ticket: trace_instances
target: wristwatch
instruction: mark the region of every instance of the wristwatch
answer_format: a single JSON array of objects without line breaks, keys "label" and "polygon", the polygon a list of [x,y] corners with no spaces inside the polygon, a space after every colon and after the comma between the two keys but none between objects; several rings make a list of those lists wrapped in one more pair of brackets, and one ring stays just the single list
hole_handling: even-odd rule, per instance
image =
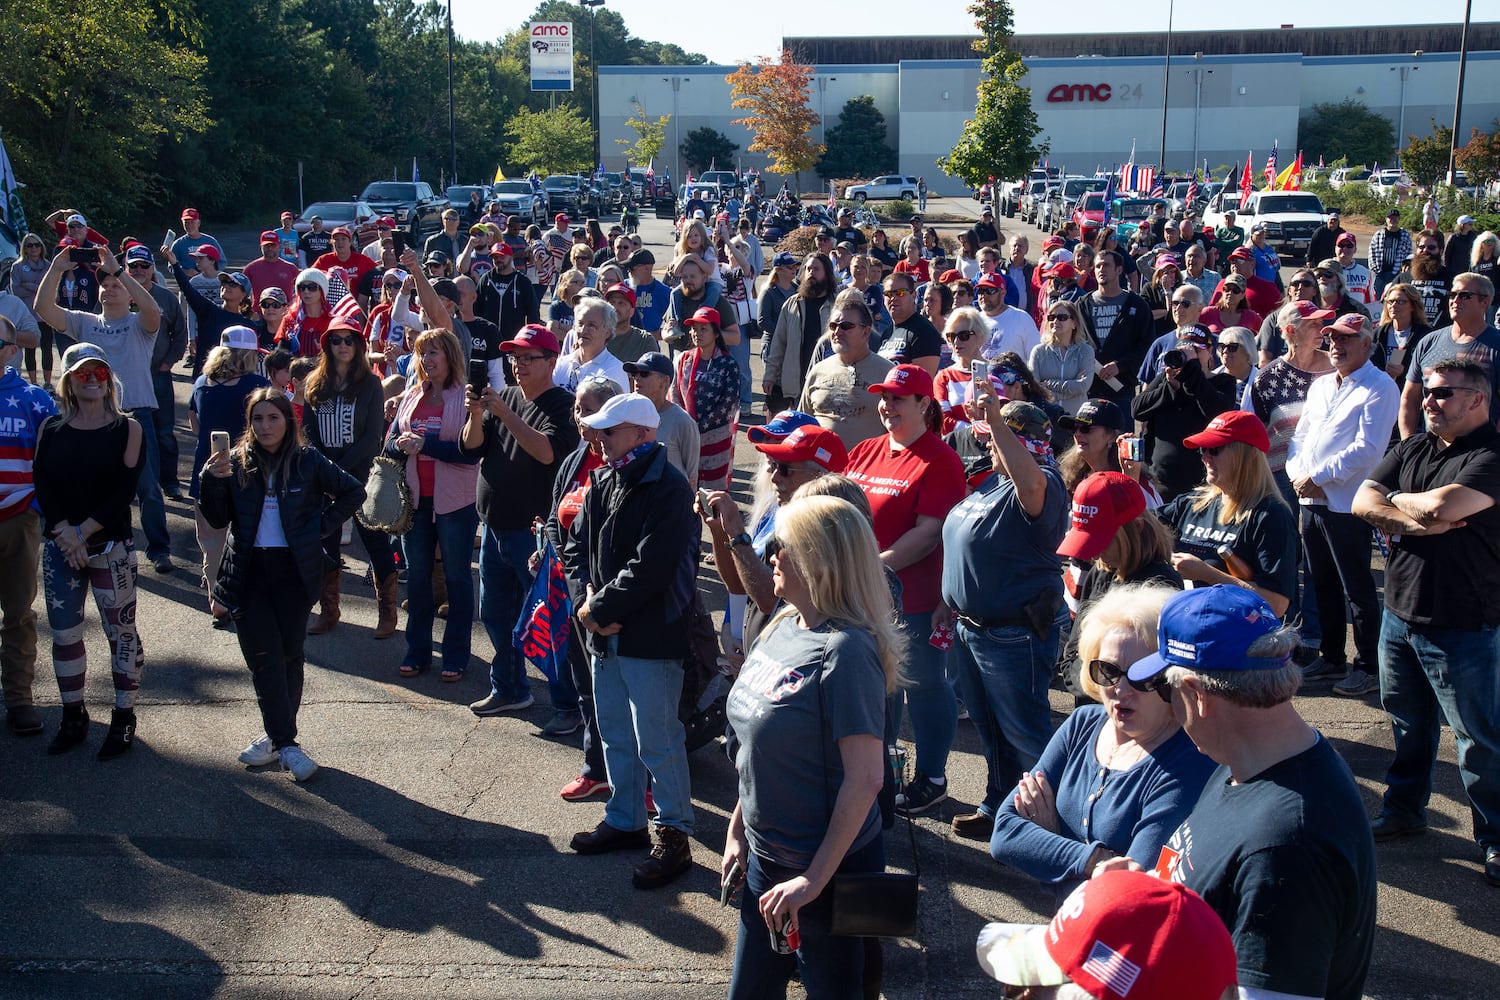
[{"label": "wristwatch", "polygon": [[753,539],[747,532],[743,531],[729,539],[731,546],[748,545],[753,545]]},{"label": "wristwatch", "polygon": [[117,279],[121,278],[125,275],[126,271],[125,267],[122,266],[112,273],[112,276]]}]

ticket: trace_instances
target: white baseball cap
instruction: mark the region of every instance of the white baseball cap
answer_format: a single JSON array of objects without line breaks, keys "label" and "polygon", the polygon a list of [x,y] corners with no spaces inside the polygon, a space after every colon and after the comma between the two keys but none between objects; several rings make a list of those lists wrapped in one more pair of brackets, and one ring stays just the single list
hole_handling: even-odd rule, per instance
[{"label": "white baseball cap", "polygon": [[630,424],[654,429],[658,427],[660,418],[654,403],[643,395],[636,393],[628,393],[610,397],[596,413],[581,418],[581,423],[595,429],[604,430],[623,424]]}]

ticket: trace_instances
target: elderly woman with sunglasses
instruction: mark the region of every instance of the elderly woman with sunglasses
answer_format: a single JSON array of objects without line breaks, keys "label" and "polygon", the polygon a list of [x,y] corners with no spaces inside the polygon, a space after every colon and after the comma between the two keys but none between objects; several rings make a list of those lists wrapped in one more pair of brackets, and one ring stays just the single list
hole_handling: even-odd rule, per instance
[{"label": "elderly woman with sunglasses", "polygon": [[971,420],[966,406],[972,399],[972,364],[981,358],[981,352],[989,336],[990,329],[983,314],[974,307],[957,308],[948,314],[942,337],[951,346],[952,364],[940,370],[934,380],[934,396],[942,412],[941,434],[948,435]]},{"label": "elderly woman with sunglasses", "polygon": [[[1282,309],[1276,309],[1264,317],[1257,333],[1257,345],[1260,353],[1259,366],[1264,367],[1287,352],[1288,346],[1283,334],[1280,317]],[[1308,302],[1316,304],[1320,295],[1317,277],[1311,267],[1304,267],[1297,270],[1287,283],[1282,308],[1295,302]]]},{"label": "elderly woman with sunglasses", "polygon": [[1084,666],[1081,680],[1084,690],[1103,704],[1077,708],[1053,736],[1034,768],[1025,773],[998,811],[990,844],[991,856],[1052,887],[1059,902],[1090,876],[1099,862],[1123,856],[1146,868],[1154,865],[1162,845],[1190,813],[1216,764],[1195,746],[1175,717],[1165,688],[1149,694],[1135,689],[1124,676],[1128,667],[1157,649],[1157,619],[1172,589],[1154,584],[1116,586],[1092,605],[1078,620],[1079,650]]},{"label": "elderly woman with sunglasses", "polygon": [[1095,348],[1086,336],[1080,310],[1075,301],[1061,300],[1051,304],[1045,314],[1040,343],[1031,350],[1029,366],[1036,379],[1051,392],[1058,405],[1070,415],[1075,414],[1086,398],[1088,389],[1094,378]]},{"label": "elderly woman with sunglasses", "polygon": [[1247,326],[1229,326],[1218,333],[1217,349],[1221,362],[1220,366],[1214,370],[1214,374],[1228,374],[1236,380],[1235,399],[1242,402],[1249,387],[1259,372],[1259,367],[1255,364],[1256,350],[1254,335]]}]

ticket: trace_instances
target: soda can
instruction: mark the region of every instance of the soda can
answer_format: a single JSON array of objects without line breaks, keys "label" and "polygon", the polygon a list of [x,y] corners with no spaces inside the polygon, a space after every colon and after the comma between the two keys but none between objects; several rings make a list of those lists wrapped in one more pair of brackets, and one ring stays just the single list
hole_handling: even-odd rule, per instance
[{"label": "soda can", "polygon": [[770,927],[770,937],[774,953],[790,956],[800,948],[800,931],[796,926],[788,927],[789,918],[781,921],[772,921]]},{"label": "soda can", "polygon": [[956,634],[951,624],[944,623],[930,632],[929,644],[939,650],[946,651],[952,647],[956,638]]},{"label": "soda can", "polygon": [[903,746],[898,745],[887,748],[895,787],[898,792],[904,787],[904,778],[907,759],[906,751]]}]

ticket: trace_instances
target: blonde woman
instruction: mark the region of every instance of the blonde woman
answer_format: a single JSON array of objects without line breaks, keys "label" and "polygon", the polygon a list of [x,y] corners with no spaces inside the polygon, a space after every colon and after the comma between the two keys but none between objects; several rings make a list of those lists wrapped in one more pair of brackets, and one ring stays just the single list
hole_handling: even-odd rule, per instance
[{"label": "blonde woman", "polygon": [[[770,621],[751,650],[728,699],[728,715],[738,740],[735,755],[741,790],[730,823],[721,869],[726,879],[737,866],[745,872],[738,943],[728,997],[734,1000],[782,994],[795,967],[810,998],[844,997],[862,979],[865,941],[831,935],[831,881],[835,873],[881,872],[885,865],[877,796],[885,775],[885,699],[894,690],[906,640],[893,622],[893,609],[870,520],[849,502],[826,496],[797,498],[777,513],[773,588],[786,606]],[[800,935],[800,946],[789,956],[771,949],[771,929]]]},{"label": "blonde woman", "polygon": [[1413,284],[1401,282],[1388,285],[1382,296],[1382,310],[1375,337],[1377,349],[1385,352],[1385,370],[1399,381],[1405,377],[1407,351],[1416,347],[1431,329],[1426,321],[1421,294]]},{"label": "blonde woman", "polygon": [[1076,301],[1058,300],[1051,304],[1044,315],[1040,343],[1031,350],[1029,366],[1035,378],[1053,394],[1054,400],[1069,415],[1075,415],[1087,396],[1088,389],[1094,377],[1095,349],[1083,333],[1083,320]]},{"label": "blonde woman", "polygon": [[[1497,263],[1500,263],[1500,235],[1488,230],[1479,234],[1473,245],[1471,253],[1469,271],[1483,276],[1495,283],[1500,283],[1500,274],[1497,274]],[[1486,316],[1486,322],[1493,327],[1496,316],[1496,303],[1492,300]]]},{"label": "blonde woman", "polygon": [[587,277],[585,273],[576,269],[570,269],[560,274],[554,298],[549,308],[547,327],[561,344],[574,324],[574,311],[581,293],[587,285]]},{"label": "blonde woman", "polygon": [[990,842],[991,856],[1051,886],[1059,902],[1090,876],[1097,864],[1124,856],[1147,868],[1153,864],[1162,845],[1190,813],[1216,764],[1196,747],[1175,717],[1168,699],[1137,690],[1124,678],[1129,666],[1157,650],[1157,625],[1165,600],[1177,591],[1154,584],[1118,586],[1089,607],[1076,624],[1084,692],[1103,704],[1078,707],[1054,734],[1034,768],[1025,774],[999,810]]},{"label": "blonde woman", "polygon": [[143,427],[120,407],[120,386],[103,350],[92,344],[78,342],[63,352],[58,414],[47,419],[38,432],[32,468],[36,502],[43,515],[42,563],[47,617],[52,635],[53,662],[64,712],[59,731],[47,749],[49,754],[64,753],[87,739],[89,719],[84,700],[87,660],[84,644],[84,600],[90,588],[108,639],[115,696],[109,731],[97,755],[101,761],[117,757],[133,748],[136,723],[134,704],[145,660],[136,625],[137,560],[132,538],[131,503],[143,462]]},{"label": "blonde woman", "polygon": [[1254,413],[1237,410],[1215,416],[1204,431],[1184,439],[1184,446],[1199,450],[1207,473],[1205,484],[1168,502],[1157,513],[1178,537],[1171,562],[1183,579],[1205,586],[1222,584],[1239,585],[1255,591],[1278,616],[1286,613],[1296,587],[1298,538],[1296,519],[1283,499],[1267,459],[1270,445],[1265,426]]},{"label": "blonde woman", "polygon": [[466,418],[465,371],[461,347],[456,337],[446,330],[428,329],[417,336],[414,346],[415,363],[408,388],[396,403],[396,415],[386,439],[385,454],[405,463],[405,478],[418,504],[412,528],[402,539],[408,574],[407,648],[398,672],[403,677],[416,677],[431,666],[433,621],[435,613],[432,573],[436,554],[440,549],[449,607],[442,644],[444,681],[457,681],[462,677],[469,660],[474,604],[471,564],[478,517],[476,507],[478,457],[465,459],[459,444]]},{"label": "blonde woman", "polygon": [[939,370],[934,380],[934,397],[940,406],[942,415],[941,433],[946,435],[971,421],[967,406],[973,400],[972,383],[972,364],[981,357],[981,351],[986,342],[989,328],[982,313],[973,307],[956,308],[948,314],[942,334],[951,351],[952,364]]}]

